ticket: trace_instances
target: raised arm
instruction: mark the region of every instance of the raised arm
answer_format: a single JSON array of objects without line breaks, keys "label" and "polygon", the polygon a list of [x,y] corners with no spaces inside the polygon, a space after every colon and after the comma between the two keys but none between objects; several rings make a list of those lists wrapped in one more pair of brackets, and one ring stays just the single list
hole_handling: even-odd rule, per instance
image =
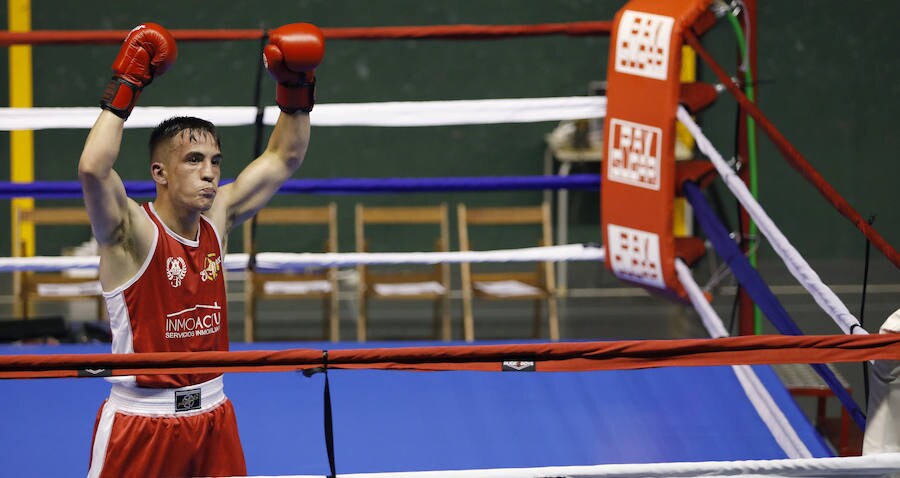
[{"label": "raised arm", "polygon": [[295,23],[280,27],[270,32],[270,40],[263,53],[265,63],[272,77],[277,81],[276,102],[282,111],[271,134],[266,150],[243,170],[232,183],[221,188],[212,216],[222,215],[226,223],[226,229],[230,229],[251,217],[267,203],[280,187],[300,166],[305,156],[310,136],[310,126],[309,113],[315,104],[315,80],[314,71],[324,56],[324,36],[317,26],[306,23]]},{"label": "raised arm", "polygon": [[83,192],[85,206],[91,220],[94,235],[99,244],[108,244],[121,240],[116,238],[116,230],[120,231],[128,208],[128,200],[123,182],[113,168],[119,152],[124,125],[124,120],[105,109],[97,119],[88,136],[78,166],[78,173]]},{"label": "raised arm", "polygon": [[88,135],[78,166],[78,173],[84,196],[85,206],[90,217],[94,234],[101,248],[126,242],[129,226],[129,218],[132,212],[137,212],[137,204],[127,198],[123,182],[113,168],[118,157],[125,121],[130,114],[143,87],[150,83],[155,75],[162,74],[175,60],[177,53],[174,37],[161,26],[151,23],[140,25],[130,32],[112,66],[114,74],[105,90],[100,105],[103,110]]}]

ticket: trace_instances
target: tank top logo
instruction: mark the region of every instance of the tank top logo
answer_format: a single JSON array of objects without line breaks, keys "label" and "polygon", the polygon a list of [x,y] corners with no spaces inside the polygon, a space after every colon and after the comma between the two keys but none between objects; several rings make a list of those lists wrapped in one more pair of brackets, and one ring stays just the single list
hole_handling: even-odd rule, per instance
[{"label": "tank top logo", "polygon": [[165,325],[165,338],[170,339],[185,339],[216,334],[221,330],[223,308],[215,302],[211,304],[201,304],[172,313],[166,314]]},{"label": "tank top logo", "polygon": [[167,278],[172,286],[175,288],[179,287],[185,277],[187,269],[185,261],[182,257],[169,257],[166,261],[166,266]]},{"label": "tank top logo", "polygon": [[204,268],[201,272],[201,280],[205,282],[208,281],[215,281],[218,276],[221,269],[221,257],[218,257],[216,253],[208,253],[205,258]]}]

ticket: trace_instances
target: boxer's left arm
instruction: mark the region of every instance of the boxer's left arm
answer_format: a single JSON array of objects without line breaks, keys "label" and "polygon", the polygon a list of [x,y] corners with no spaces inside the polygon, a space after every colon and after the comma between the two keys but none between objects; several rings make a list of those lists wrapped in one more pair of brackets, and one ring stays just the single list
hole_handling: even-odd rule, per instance
[{"label": "boxer's left arm", "polygon": [[221,188],[212,215],[223,215],[227,231],[251,217],[264,207],[281,186],[303,163],[310,137],[310,123],[309,114],[315,102],[315,81],[314,70],[321,61],[324,54],[324,37],[318,28],[311,24],[299,23],[282,26],[270,32],[270,42],[264,50],[264,59],[269,72],[277,82],[276,102],[282,110],[269,139],[266,150],[243,170],[232,183]]}]

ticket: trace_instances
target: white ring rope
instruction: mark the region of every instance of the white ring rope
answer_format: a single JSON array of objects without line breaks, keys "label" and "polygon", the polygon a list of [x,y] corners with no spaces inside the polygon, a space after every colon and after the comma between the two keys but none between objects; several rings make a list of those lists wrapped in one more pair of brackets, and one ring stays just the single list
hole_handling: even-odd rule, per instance
[{"label": "white ring rope", "polygon": [[[708,478],[740,476],[745,478],[750,477],[788,478],[793,477],[843,477],[868,478],[883,477],[900,469],[900,453],[888,453],[854,457],[765,460],[689,462],[638,464],[616,464],[585,466],[559,466],[551,467],[405,472],[339,474],[343,478],[547,478],[553,477],[588,478],[669,478],[704,477]],[[295,475],[288,478],[324,478],[320,475]]]},{"label": "white ring rope", "polygon": [[[598,96],[579,97],[400,102],[318,105],[311,117],[312,124],[322,126],[422,126],[530,122],[604,117],[607,98]],[[710,158],[724,181],[758,225],[793,275],[812,295],[818,304],[835,320],[845,333],[865,334],[857,319],[824,283],[778,229],[751,195],[742,181],[731,170],[683,107],[679,107],[677,117],[693,135],[700,150]],[[0,130],[18,130],[60,128],[90,128],[97,117],[98,108],[0,108]],[[256,111],[255,107],[137,107],[126,127],[151,127],[168,117],[179,114],[200,115],[222,126],[248,125],[254,123]],[[265,124],[274,124],[278,114],[276,107],[266,107],[264,119]],[[10,259],[0,261],[0,270],[19,270],[17,264],[3,264]],[[294,257],[276,256],[273,261],[293,261]],[[40,267],[54,267],[50,258],[45,258]],[[83,262],[71,265],[76,268],[88,268],[92,266]],[[318,265],[341,265],[338,259],[327,258],[338,262]],[[256,257],[261,261],[266,257],[264,252]]]},{"label": "white ring rope", "polygon": [[[746,396],[772,436],[789,458],[812,458],[812,454],[761,381],[751,366],[743,365],[735,365],[731,367]],[[699,286],[693,278],[690,268],[678,257],[675,264],[678,277],[688,294],[690,300],[710,336],[714,338],[725,337],[730,335],[721,319],[709,303]]]},{"label": "white ring rope", "polygon": [[710,337],[715,338],[728,337],[729,333],[725,327],[721,319],[712,307],[693,277],[690,269],[681,258],[676,258],[675,266],[678,277],[688,295],[688,297],[700,317],[702,323],[707,330]]},{"label": "white ring rope", "polygon": [[733,365],[731,367],[747,398],[774,439],[789,458],[813,458],[812,453],[798,434],[780,406],[772,396],[752,367],[748,365]]},{"label": "white ring rope", "polygon": [[[329,104],[317,104],[310,116],[312,126],[371,126],[394,127],[436,126],[476,124],[521,123],[598,118],[605,116],[607,97],[597,96],[577,97],[502,99]],[[0,131],[87,128],[92,127],[100,111],[99,107],[40,107],[36,108],[0,108]],[[129,128],[152,128],[171,116],[199,116],[219,126],[253,125],[256,118],[256,107],[237,107],[215,106],[211,107],[135,107],[124,127]],[[273,106],[265,107],[263,122],[268,125],[275,125],[280,110]]]},{"label": "white ring rope", "polygon": [[812,296],[819,305],[836,323],[846,334],[868,334],[863,328],[859,326],[859,322],[832,290],[827,286],[777,227],[754,198],[742,180],[736,175],[683,107],[679,107],[677,114],[679,121],[686,126],[696,141],[698,147],[713,163],[722,179],[755,222],[762,233],[796,279]]},{"label": "white ring rope", "polygon": [[[257,268],[281,270],[308,267],[329,267],[383,264],[419,264],[496,262],[581,261],[603,261],[605,256],[602,248],[583,244],[571,244],[567,245],[483,251],[380,253],[286,253],[266,252],[255,255]],[[42,272],[78,269],[97,269],[99,262],[98,256],[37,256],[33,257],[0,257],[0,272],[21,271],[33,271]],[[225,255],[224,266],[226,270],[239,270],[246,269],[250,257],[245,253],[233,253]]]}]

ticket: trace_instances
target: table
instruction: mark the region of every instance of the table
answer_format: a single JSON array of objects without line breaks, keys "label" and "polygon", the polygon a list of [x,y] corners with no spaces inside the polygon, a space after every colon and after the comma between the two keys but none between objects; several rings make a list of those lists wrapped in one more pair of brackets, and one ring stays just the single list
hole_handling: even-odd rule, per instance
[{"label": "table", "polygon": [[[560,162],[559,171],[555,174],[562,177],[570,175],[573,163],[601,162],[603,158],[602,123],[598,120],[576,120],[562,122],[550,133],[545,136],[546,146],[544,156],[544,175],[553,175],[555,163]],[[556,234],[555,243],[559,245],[568,244],[568,189],[558,189],[556,200]],[[558,294],[564,298],[567,294],[567,265],[565,261],[557,262],[557,286]],[[544,194],[544,200],[548,202],[552,201],[552,191],[548,190]]]}]

